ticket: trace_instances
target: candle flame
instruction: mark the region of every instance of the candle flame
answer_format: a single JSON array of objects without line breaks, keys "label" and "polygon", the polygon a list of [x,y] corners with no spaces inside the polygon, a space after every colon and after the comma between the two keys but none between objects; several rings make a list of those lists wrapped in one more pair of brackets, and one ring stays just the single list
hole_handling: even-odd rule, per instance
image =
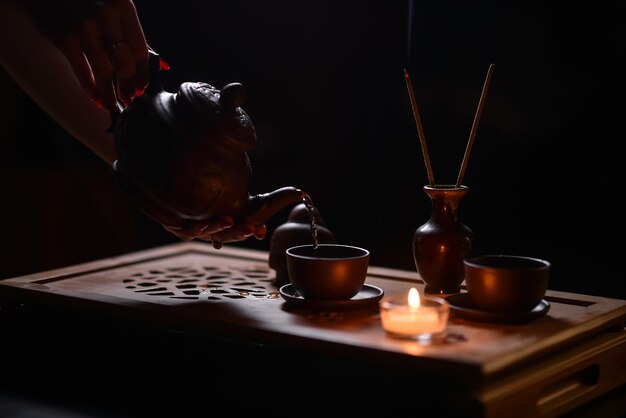
[{"label": "candle flame", "polygon": [[420,304],[420,299],[419,294],[416,288],[411,288],[408,295],[408,302],[411,309],[415,309],[419,308]]}]

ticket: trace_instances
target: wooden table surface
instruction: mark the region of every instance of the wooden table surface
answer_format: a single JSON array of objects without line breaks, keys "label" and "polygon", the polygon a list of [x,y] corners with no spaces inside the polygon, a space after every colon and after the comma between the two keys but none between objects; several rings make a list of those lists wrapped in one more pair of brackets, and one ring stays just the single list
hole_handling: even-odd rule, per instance
[{"label": "wooden table surface", "polygon": [[[432,344],[396,339],[386,335],[381,325],[377,304],[359,310],[321,311],[289,306],[273,284],[274,272],[268,268],[266,252],[226,246],[218,251],[203,243],[191,242],[176,244],[46,272],[0,281],[0,300],[57,305],[83,312],[97,312],[112,317],[140,319],[188,332],[221,336],[294,350],[304,350],[344,359],[365,359],[374,367],[391,367],[415,378],[416,383],[431,376],[441,381],[452,379],[465,385],[467,397],[478,401],[483,407],[483,416],[498,416],[506,409],[511,417],[511,405],[522,416],[557,416],[626,383],[626,301],[564,292],[548,291],[545,298],[551,305],[547,314],[528,323],[510,324],[476,322],[451,316],[446,339]],[[384,298],[405,295],[411,287],[424,288],[418,273],[371,266],[366,283],[384,290]]]}]

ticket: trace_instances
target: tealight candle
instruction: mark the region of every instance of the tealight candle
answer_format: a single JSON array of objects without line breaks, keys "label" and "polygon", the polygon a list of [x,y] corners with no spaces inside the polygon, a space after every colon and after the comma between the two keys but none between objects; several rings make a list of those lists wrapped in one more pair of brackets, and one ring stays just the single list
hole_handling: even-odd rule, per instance
[{"label": "tealight candle", "polygon": [[449,315],[449,303],[442,298],[426,297],[421,301],[417,289],[411,288],[407,298],[399,298],[383,300],[380,303],[380,310],[382,325],[385,331],[391,336],[408,339],[415,339],[425,341],[429,341],[445,332]]}]

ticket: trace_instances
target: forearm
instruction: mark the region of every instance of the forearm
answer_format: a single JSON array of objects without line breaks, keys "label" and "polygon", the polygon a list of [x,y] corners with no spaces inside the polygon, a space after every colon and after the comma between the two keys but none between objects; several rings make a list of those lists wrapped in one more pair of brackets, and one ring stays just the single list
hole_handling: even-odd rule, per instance
[{"label": "forearm", "polygon": [[40,34],[30,19],[17,8],[7,7],[0,7],[0,64],[24,91],[48,114],[69,133],[110,165],[115,160],[114,139],[112,134],[106,131],[110,123],[109,111],[98,107],[87,95],[77,80],[65,56]]}]

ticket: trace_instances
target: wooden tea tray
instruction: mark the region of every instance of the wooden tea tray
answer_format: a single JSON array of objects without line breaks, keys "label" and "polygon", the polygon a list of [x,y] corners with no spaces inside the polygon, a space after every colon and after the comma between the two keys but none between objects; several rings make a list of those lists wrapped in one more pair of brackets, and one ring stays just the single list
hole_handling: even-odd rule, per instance
[{"label": "wooden tea tray", "polygon": [[[546,315],[523,324],[498,324],[477,322],[450,317],[447,340],[431,344],[389,338],[381,327],[377,304],[364,310],[319,311],[290,307],[273,284],[274,272],[268,268],[266,252],[226,246],[218,251],[203,243],[192,242],[176,244],[55,270],[0,281],[0,301],[60,306],[64,309],[149,322],[186,332],[200,333],[279,347],[286,350],[312,352],[342,361],[363,362],[367,367],[403,377],[404,384],[420,386],[427,382],[451,388],[455,402],[478,405],[479,415],[486,417],[557,417],[626,383],[626,301],[548,290],[546,299],[551,307]],[[410,287],[423,287],[418,273],[370,266],[366,283],[384,290],[384,298],[406,294]]]}]

